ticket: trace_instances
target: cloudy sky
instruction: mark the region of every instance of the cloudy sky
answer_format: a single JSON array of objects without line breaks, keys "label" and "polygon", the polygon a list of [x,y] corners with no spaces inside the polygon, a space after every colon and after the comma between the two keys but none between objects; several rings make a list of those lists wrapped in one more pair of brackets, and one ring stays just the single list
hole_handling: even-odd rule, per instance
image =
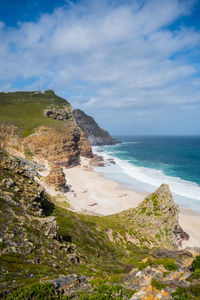
[{"label": "cloudy sky", "polygon": [[113,134],[200,134],[200,1],[186,0],[100,0],[67,1],[63,0],[1,0],[0,5],[0,91],[54,89],[57,94],[62,96],[69,100],[74,108],[80,108],[95,118],[101,126],[107,129]]}]

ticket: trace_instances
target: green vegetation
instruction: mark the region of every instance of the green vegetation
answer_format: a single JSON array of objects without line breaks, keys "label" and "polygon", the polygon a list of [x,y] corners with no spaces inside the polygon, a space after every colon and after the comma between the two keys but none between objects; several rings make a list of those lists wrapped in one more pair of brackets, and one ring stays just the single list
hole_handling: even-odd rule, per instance
[{"label": "green vegetation", "polygon": [[57,108],[62,108],[69,104],[66,100],[59,97],[55,95],[53,91],[47,91],[43,93],[26,92],[0,93],[0,123],[15,125],[19,128],[18,133],[19,135],[20,133],[25,137],[33,133],[35,128],[42,126],[47,126],[55,129],[62,132],[67,129],[62,124],[68,121],[61,122],[45,116],[43,111],[49,106],[53,106]]},{"label": "green vegetation", "polygon": [[198,255],[198,257],[197,255],[193,261],[192,266],[193,270],[200,269],[200,255]]},{"label": "green vegetation", "polygon": [[178,287],[174,293],[172,293],[173,299],[176,300],[199,300],[200,298],[200,284],[196,284],[198,285],[193,285],[190,287]]},{"label": "green vegetation", "polygon": [[[55,289],[51,283],[45,283],[43,284],[39,283],[35,283],[25,287],[21,288],[14,291],[3,299],[8,300],[43,300],[41,299],[50,300],[68,300],[73,298],[73,296],[65,296],[58,292],[56,293]],[[85,292],[83,291],[78,293],[77,297],[81,300],[105,300],[114,299],[116,300],[125,298],[129,300],[134,293],[134,291],[128,289],[124,289],[121,285],[115,285],[99,284],[101,285],[94,286],[91,293]]]},{"label": "green vegetation", "polygon": [[199,268],[195,270],[193,274],[193,278],[198,279],[200,279],[200,268]]},{"label": "green vegetation", "polygon": [[178,268],[177,264],[176,264],[174,259],[173,258],[169,258],[165,257],[166,258],[159,258],[153,259],[148,258],[148,260],[144,262],[138,263],[138,269],[140,270],[144,269],[148,266],[162,265],[164,266],[166,270],[171,271],[176,271]]},{"label": "green vegetation", "polygon": [[34,155],[30,150],[31,149],[25,149],[24,152],[25,157],[27,160],[31,160],[32,159]]},{"label": "green vegetation", "polygon": [[200,279],[200,255],[198,255],[198,257],[197,255],[193,261],[192,265],[193,273],[193,278],[198,279]]},{"label": "green vegetation", "polygon": [[134,291],[126,289],[125,289],[120,285],[111,285],[103,284],[93,288],[92,292],[89,295],[86,291],[85,293],[83,292],[79,294],[79,299],[82,300],[108,300],[112,299],[116,300],[121,299],[130,299],[131,297],[134,293]]},{"label": "green vegetation", "polygon": [[162,265],[164,266],[166,270],[172,271],[176,271],[178,268],[178,267],[173,258],[169,258],[165,257],[167,258],[159,258],[154,260],[153,263],[153,264],[158,265]]},{"label": "green vegetation", "polygon": [[153,278],[152,277],[151,284],[151,285],[155,287],[156,289],[161,290],[165,288],[166,288],[167,285],[162,283],[161,282],[156,280]]},{"label": "green vegetation", "polygon": [[154,212],[155,214],[158,210],[159,209],[158,204],[158,195],[156,194],[152,194],[152,199],[154,208]]},{"label": "green vegetation", "polygon": [[59,297],[57,298],[55,294],[55,290],[52,284],[48,283],[44,284],[38,283],[34,283],[36,284],[29,285],[26,287],[21,288],[14,291],[5,298],[5,300],[20,300],[24,299],[29,300],[40,300],[44,299],[48,300],[57,299],[62,299]]},{"label": "green vegetation", "polygon": [[[88,266],[90,270],[95,266],[96,270],[101,273],[102,271],[110,273],[116,273],[123,272],[124,264],[120,262],[124,254],[123,250],[116,247],[109,239],[107,235],[104,231],[97,230],[97,224],[95,220],[99,218],[85,215],[77,214],[65,209],[56,208],[54,212],[57,222],[59,228],[58,233],[62,236],[65,241],[74,243],[81,254],[86,263],[88,262]],[[79,266],[74,267],[78,270]]]}]

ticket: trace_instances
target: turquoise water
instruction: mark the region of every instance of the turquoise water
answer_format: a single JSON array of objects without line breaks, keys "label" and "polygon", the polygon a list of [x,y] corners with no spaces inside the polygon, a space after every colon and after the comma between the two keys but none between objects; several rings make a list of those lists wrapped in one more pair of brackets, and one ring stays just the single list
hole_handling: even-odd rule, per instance
[{"label": "turquoise water", "polygon": [[[155,190],[160,184],[165,183],[169,184],[175,200],[181,207],[191,208],[200,212],[200,137],[129,137],[121,136],[116,138],[123,142],[113,146],[93,147],[95,152],[103,156],[106,162],[106,166],[102,168],[96,168],[97,171],[104,172],[107,177],[116,180],[136,189],[143,191],[151,192]],[[109,159],[113,158],[115,162],[115,165],[110,163]]]}]

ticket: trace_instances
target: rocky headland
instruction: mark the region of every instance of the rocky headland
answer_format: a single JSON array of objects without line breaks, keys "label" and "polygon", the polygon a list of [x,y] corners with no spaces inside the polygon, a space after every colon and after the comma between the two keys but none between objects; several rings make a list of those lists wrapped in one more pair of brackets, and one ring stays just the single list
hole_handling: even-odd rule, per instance
[{"label": "rocky headland", "polygon": [[0,298],[5,299],[134,299],[200,299],[200,257],[197,249],[184,249],[184,244],[193,237],[179,224],[179,209],[175,203],[168,186],[163,184],[151,195],[138,194],[103,178],[92,171],[92,164],[103,161],[94,156],[87,140],[88,136],[74,117],[71,106],[66,100],[59,97],[52,91],[45,92],[30,92],[0,93],[0,213]]},{"label": "rocky headland", "polygon": [[81,110],[76,108],[73,112],[74,117],[78,125],[81,129],[88,140],[89,144],[93,146],[100,145],[112,145],[117,143],[117,140],[111,137],[109,133],[105,130],[99,127],[99,126],[94,119],[86,114]]}]

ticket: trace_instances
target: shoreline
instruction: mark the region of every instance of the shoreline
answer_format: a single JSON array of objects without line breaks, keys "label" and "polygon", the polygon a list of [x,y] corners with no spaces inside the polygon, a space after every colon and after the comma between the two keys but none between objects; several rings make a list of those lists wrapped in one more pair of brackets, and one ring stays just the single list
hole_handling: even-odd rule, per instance
[{"label": "shoreline", "polygon": [[90,165],[88,160],[84,158],[81,158],[81,164],[69,169],[63,168],[68,185],[72,187],[71,191],[67,192],[66,196],[71,206],[74,210],[79,212],[104,216],[117,213],[127,209],[136,207],[138,204],[142,202],[149,193],[137,191],[130,188],[122,184],[112,180],[105,178],[104,174],[94,171]]},{"label": "shoreline", "polygon": [[[108,179],[104,173],[94,170],[94,166],[91,166],[89,159],[81,157],[79,165],[72,168],[63,168],[67,184],[71,190],[66,193],[60,192],[40,181],[40,182],[48,193],[53,197],[57,197],[59,205],[65,208],[70,209],[75,212],[80,213],[101,216],[111,215],[128,209],[137,207],[150,193],[137,190],[127,186],[123,183],[110,179]],[[190,209],[179,207],[179,223],[183,230],[190,235],[190,239],[187,241],[183,241],[182,249],[190,248],[195,251],[200,249],[200,214]],[[46,162],[45,167],[46,170],[40,173],[42,177],[48,175],[50,168]]]},{"label": "shoreline", "polygon": [[[99,216],[103,216],[117,213],[128,209],[137,207],[146,197],[149,193],[136,190],[126,186],[125,184],[106,178],[105,173],[99,173],[91,167],[88,160],[82,157],[80,165],[69,169],[64,168],[64,172],[66,177],[67,183],[72,186],[72,190],[66,194],[67,199],[71,207],[77,212],[90,214]],[[200,214],[190,209],[179,207],[179,222],[184,231],[188,233],[191,239],[183,242],[183,248],[196,248],[200,247]]]}]

